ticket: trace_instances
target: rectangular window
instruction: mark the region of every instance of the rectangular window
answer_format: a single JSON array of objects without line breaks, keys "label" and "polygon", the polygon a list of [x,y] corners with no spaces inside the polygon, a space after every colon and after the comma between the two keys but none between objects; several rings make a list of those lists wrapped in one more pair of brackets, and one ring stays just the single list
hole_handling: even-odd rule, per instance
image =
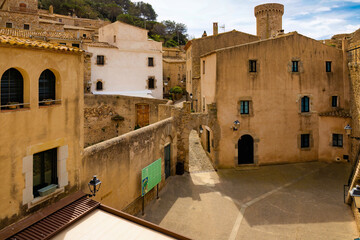
[{"label": "rectangular window", "polygon": [[203,74],[205,74],[205,60],[203,60]]},{"label": "rectangular window", "polygon": [[97,55],[97,65],[104,65],[104,55]]},{"label": "rectangular window", "polygon": [[81,46],[78,44],[74,44],[73,42],[72,46],[75,47],[79,48]]},{"label": "rectangular window", "polygon": [[24,28],[25,30],[29,30],[30,29],[30,25],[28,24],[24,24]]},{"label": "rectangular window", "polygon": [[331,61],[326,61],[326,72],[331,72]]},{"label": "rectangular window", "polygon": [[256,60],[249,60],[249,72],[257,72],[256,65]]},{"label": "rectangular window", "polygon": [[66,43],[58,43],[61,45],[65,45],[66,47]]},{"label": "rectangular window", "polygon": [[249,114],[249,101],[241,101],[240,104],[240,114]]},{"label": "rectangular window", "polygon": [[88,36],[85,34],[83,34],[83,37],[86,38]]},{"label": "rectangular window", "polygon": [[331,135],[333,136],[333,144],[331,144],[335,147],[343,147],[343,135],[341,134],[335,134]]},{"label": "rectangular window", "polygon": [[292,72],[298,72],[298,61],[292,61]]},{"label": "rectangular window", "polygon": [[301,134],[301,148],[309,148],[310,146],[310,134]]},{"label": "rectangular window", "polygon": [[153,77],[149,77],[151,78],[148,78],[148,89],[154,89],[155,87],[155,79]]},{"label": "rectangular window", "polygon": [[153,67],[154,65],[154,58],[153,57],[149,57],[148,60],[148,65],[149,67]]},{"label": "rectangular window", "polygon": [[310,101],[309,97],[305,96],[301,98],[301,112],[309,112],[309,105]]},{"label": "rectangular window", "polygon": [[62,19],[60,18],[57,20],[60,22],[62,22]]},{"label": "rectangular window", "polygon": [[12,28],[12,23],[6,23],[6,28]]},{"label": "rectangular window", "polygon": [[338,107],[338,96],[332,96],[332,107]]},{"label": "rectangular window", "polygon": [[116,35],[114,35],[113,38],[113,42],[116,43]]},{"label": "rectangular window", "polygon": [[54,149],[48,150],[43,152],[37,153],[33,155],[33,193],[34,197],[40,196],[39,195],[38,190],[52,184],[58,184],[57,173],[57,150],[55,147]]}]

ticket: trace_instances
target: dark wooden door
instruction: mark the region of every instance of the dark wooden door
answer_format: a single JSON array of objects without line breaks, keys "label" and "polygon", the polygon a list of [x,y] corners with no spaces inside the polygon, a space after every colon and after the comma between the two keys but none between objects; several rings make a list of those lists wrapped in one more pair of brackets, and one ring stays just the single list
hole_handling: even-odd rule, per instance
[{"label": "dark wooden door", "polygon": [[170,168],[171,166],[170,167],[171,157],[171,150],[170,146],[172,145],[168,144],[170,145],[165,146],[164,150],[165,164],[165,178],[168,178],[171,174]]},{"label": "dark wooden door", "polygon": [[253,148],[254,143],[253,138],[249,135],[244,135],[239,139],[238,144],[238,164],[253,164],[254,162],[254,146]]},{"label": "dark wooden door", "polygon": [[147,104],[136,104],[136,110],[137,116],[136,125],[143,127],[149,125],[149,113],[150,115],[149,105]]},{"label": "dark wooden door", "polygon": [[211,152],[210,147],[210,131],[208,130],[205,131],[207,132],[206,139],[207,137],[206,141],[207,151],[210,153]]}]

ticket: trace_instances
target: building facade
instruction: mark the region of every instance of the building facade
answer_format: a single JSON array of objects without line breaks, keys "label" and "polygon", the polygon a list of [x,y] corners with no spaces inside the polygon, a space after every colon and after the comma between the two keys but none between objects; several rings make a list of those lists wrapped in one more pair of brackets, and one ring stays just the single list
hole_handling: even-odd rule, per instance
[{"label": "building facade", "polygon": [[99,29],[99,43],[89,44],[85,47],[88,51],[93,53],[91,64],[91,91],[95,94],[107,94],[124,95],[144,97],[152,97],[162,99],[163,95],[162,60],[162,43],[147,39],[147,30],[123,23],[118,21]]},{"label": "building facade", "polygon": [[79,189],[80,185],[79,181],[81,153],[83,146],[83,55],[79,49],[56,45],[46,42],[0,35],[0,52],[1,100],[0,123],[3,129],[0,139],[1,171],[1,181],[5,183],[1,188],[0,223],[0,229],[42,208]]},{"label": "building facade", "polygon": [[178,48],[163,48],[163,71],[164,91],[164,95],[169,94],[171,88],[177,86],[181,87],[185,92],[186,88],[186,61],[185,57],[186,55],[184,50],[180,47]]}]

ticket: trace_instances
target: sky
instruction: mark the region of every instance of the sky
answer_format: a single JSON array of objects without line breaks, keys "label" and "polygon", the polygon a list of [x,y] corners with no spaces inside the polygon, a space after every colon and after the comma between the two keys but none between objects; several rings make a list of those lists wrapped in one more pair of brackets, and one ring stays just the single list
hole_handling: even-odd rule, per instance
[{"label": "sky", "polygon": [[[158,0],[142,0],[151,4],[158,15],[157,21],[170,20],[186,24],[188,30],[187,32],[190,38],[199,38],[205,30],[209,36],[212,34],[212,23],[217,21],[219,26],[225,26],[225,31],[230,31],[234,29],[244,32],[256,35],[256,20],[254,14],[254,7],[261,4],[268,3],[280,3],[284,5],[283,26],[285,33],[295,31],[299,33],[315,39],[328,39],[335,34],[346,33],[350,33],[360,28],[360,0],[285,0],[281,1],[257,0]],[[219,28],[219,33],[224,32],[224,28]]]}]

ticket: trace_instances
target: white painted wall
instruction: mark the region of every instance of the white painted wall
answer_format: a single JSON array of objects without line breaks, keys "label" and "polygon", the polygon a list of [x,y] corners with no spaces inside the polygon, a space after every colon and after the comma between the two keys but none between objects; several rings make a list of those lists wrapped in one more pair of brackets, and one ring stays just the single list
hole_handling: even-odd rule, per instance
[{"label": "white painted wall", "polygon": [[[94,54],[91,61],[92,67],[91,72],[92,92],[96,91],[96,83],[100,78],[103,83],[103,92],[118,92],[141,91],[148,90],[147,81],[150,76],[155,77],[155,89],[151,89],[152,95],[156,98],[162,99],[163,95],[162,62],[162,43],[147,39],[147,30],[143,29],[119,22],[115,22],[99,29],[99,41],[108,43],[118,48],[92,47],[88,46],[87,50]],[[101,66],[96,64],[97,55],[105,55],[105,65]],[[154,57],[154,67],[148,67],[148,57]],[[114,35],[116,35],[116,42],[114,42]]]}]

